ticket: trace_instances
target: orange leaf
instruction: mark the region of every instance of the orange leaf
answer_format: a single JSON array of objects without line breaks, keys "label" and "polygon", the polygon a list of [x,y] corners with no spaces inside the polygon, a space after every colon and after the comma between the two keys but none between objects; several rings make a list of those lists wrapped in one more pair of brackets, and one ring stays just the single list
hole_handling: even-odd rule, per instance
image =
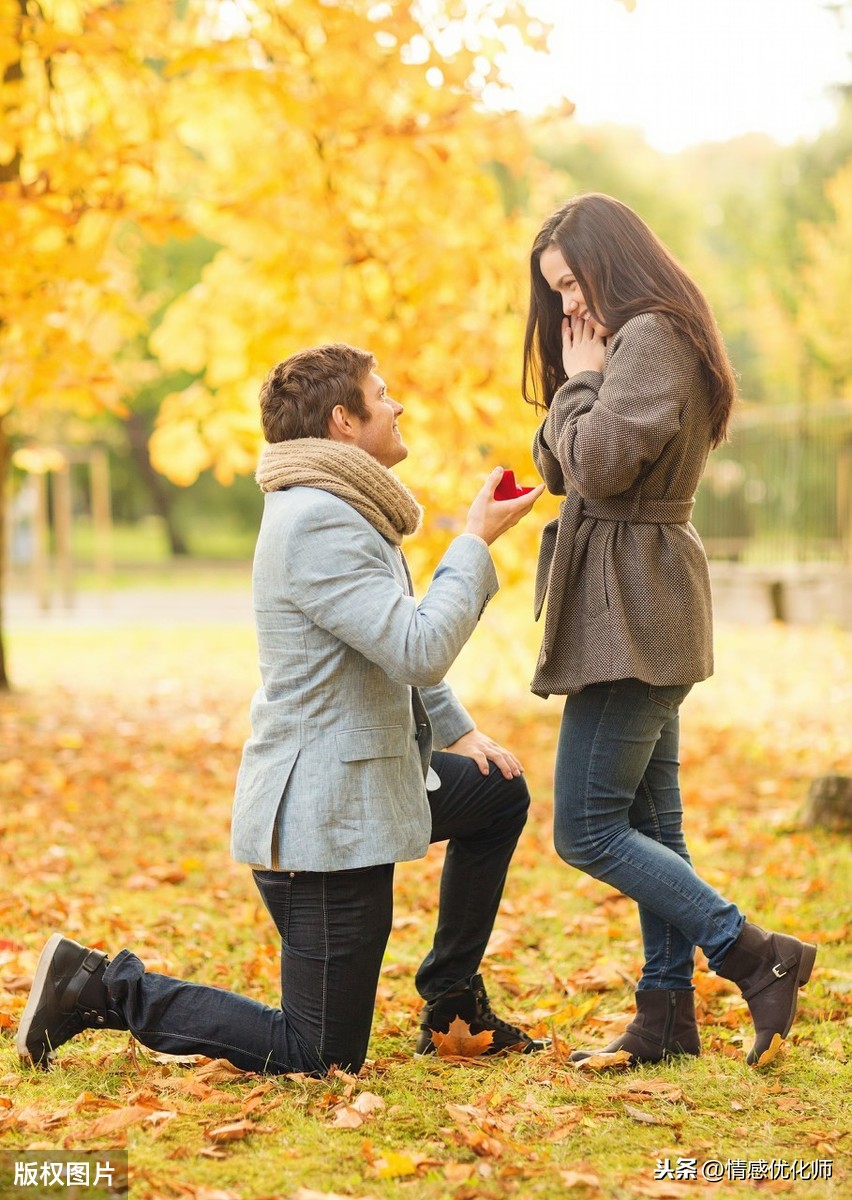
[{"label": "orange leaf", "polygon": [[247,1120],[243,1120],[224,1125],[205,1131],[205,1137],[217,1143],[228,1142],[242,1139],[259,1130],[254,1122]]},{"label": "orange leaf", "polygon": [[116,1132],[149,1119],[158,1111],[148,1106],[138,1105],[133,1105],[112,1111],[99,1118],[84,1129],[80,1135],[85,1140],[95,1138]]},{"label": "orange leaf", "polygon": [[478,1034],[472,1034],[469,1023],[457,1016],[450,1024],[446,1034],[436,1031],[432,1032],[432,1040],[440,1057],[460,1057],[471,1058],[480,1056],[487,1052],[493,1041],[493,1031],[485,1030]]}]

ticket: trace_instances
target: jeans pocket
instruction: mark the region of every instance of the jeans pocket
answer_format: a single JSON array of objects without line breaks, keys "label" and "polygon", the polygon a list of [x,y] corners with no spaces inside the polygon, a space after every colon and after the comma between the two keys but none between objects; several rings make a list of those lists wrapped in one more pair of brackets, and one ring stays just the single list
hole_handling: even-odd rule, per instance
[{"label": "jeans pocket", "polygon": [[256,886],[283,942],[288,940],[292,891],[295,875],[287,871],[255,870],[253,874]]},{"label": "jeans pocket", "polygon": [[649,685],[647,694],[650,701],[671,711],[676,712],[692,688],[692,684],[684,685]]}]

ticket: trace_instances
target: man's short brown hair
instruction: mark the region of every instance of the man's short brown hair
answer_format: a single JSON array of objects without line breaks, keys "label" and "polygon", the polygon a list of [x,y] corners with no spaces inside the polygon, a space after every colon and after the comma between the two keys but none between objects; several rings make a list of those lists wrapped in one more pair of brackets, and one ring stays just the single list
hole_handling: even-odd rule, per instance
[{"label": "man's short brown hair", "polygon": [[305,437],[328,438],[328,419],[336,405],[341,404],[352,414],[364,420],[368,414],[363,388],[367,375],[376,367],[376,361],[371,353],[343,343],[333,343],[297,352],[273,368],[262,385],[260,399],[262,427],[266,442],[273,443]]}]

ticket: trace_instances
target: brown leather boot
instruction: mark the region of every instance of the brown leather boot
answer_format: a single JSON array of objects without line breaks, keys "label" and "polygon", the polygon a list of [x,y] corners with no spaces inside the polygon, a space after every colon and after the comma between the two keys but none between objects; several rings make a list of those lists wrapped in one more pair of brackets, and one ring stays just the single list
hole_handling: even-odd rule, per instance
[{"label": "brown leather boot", "polygon": [[636,991],[636,1017],[621,1036],[599,1051],[585,1049],[576,1051],[569,1056],[569,1061],[580,1062],[597,1053],[612,1053],[622,1050],[629,1052],[635,1063],[654,1063],[671,1056],[683,1054],[700,1056],[700,1041],[694,1006],[694,993],[692,989],[666,990],[662,988]]},{"label": "brown leather boot", "polygon": [[753,1065],[770,1045],[775,1033],[785,1038],[794,1022],[799,988],[809,980],[818,948],[792,936],[770,932],[746,921],[737,940],[717,970],[719,975],[736,983],[747,1002],[755,1028],[756,1039],[745,1061]]}]

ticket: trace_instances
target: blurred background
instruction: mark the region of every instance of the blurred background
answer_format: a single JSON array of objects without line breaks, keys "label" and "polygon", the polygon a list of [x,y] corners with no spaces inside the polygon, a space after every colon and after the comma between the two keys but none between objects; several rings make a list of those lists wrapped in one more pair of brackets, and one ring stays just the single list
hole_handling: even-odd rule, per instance
[{"label": "blurred background", "polygon": [[[406,549],[422,588],[485,475],[498,462],[533,483],[530,443],[538,417],[519,395],[530,241],[545,215],[575,191],[606,191],[633,205],[698,280],[710,298],[741,382],[732,440],[712,457],[693,518],[711,557],[717,614],[722,620],[812,622],[852,628],[852,374],[849,299],[852,288],[852,3],[821,0],[591,0],[421,0],[0,0],[0,453],[3,604],[0,629],[136,620],[250,620],[250,560],[262,501],[252,477],[261,441],[256,395],[268,368],[300,347],[336,339],[371,348],[392,394],[406,407],[401,427],[412,454],[399,471],[426,509],[424,532]],[[478,686],[491,687],[509,660],[525,685],[538,637],[531,621],[531,583],[539,529],[558,509],[547,497],[532,517],[497,546],[504,592]],[[10,675],[0,639],[0,685]]]}]

